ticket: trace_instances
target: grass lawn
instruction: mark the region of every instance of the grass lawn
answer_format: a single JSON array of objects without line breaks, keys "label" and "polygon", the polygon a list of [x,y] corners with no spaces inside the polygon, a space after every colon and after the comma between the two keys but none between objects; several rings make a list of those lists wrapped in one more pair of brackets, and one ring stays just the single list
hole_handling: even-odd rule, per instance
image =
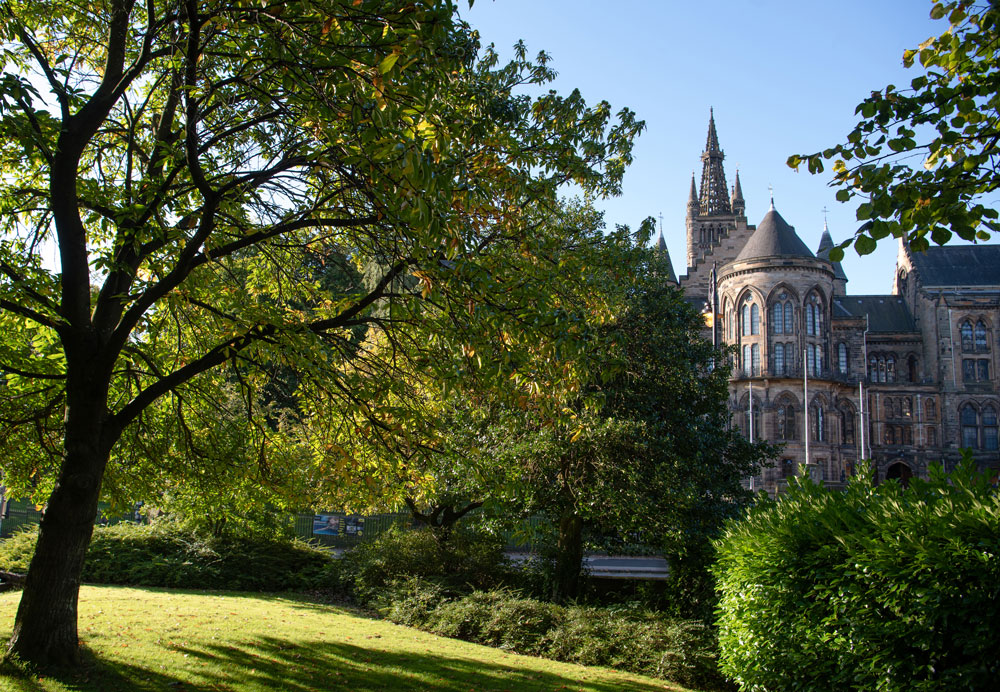
[{"label": "grass lawn", "polygon": [[[519,655],[449,639],[359,615],[348,609],[318,604],[294,596],[86,586],[80,590],[79,635],[88,652],[88,665],[84,672],[34,677],[0,672],[0,690],[15,692],[57,691],[100,692],[165,691],[344,691],[442,690],[460,692],[495,690],[581,690],[599,692],[670,690],[684,689],[662,681],[600,668],[590,668]],[[9,638],[20,593],[0,593],[0,639]]]}]

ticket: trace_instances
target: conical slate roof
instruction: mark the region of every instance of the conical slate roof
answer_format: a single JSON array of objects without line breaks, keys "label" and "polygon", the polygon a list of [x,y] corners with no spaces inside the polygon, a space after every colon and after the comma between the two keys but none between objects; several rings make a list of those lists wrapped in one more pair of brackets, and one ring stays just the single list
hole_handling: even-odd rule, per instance
[{"label": "conical slate roof", "polygon": [[738,255],[735,261],[742,261],[766,257],[785,256],[816,257],[797,235],[793,227],[788,224],[774,208],[772,203],[772,206]]},{"label": "conical slate roof", "polygon": [[[816,255],[819,258],[829,260],[829,252],[834,246],[831,235],[825,222],[824,223],[824,228],[820,243]],[[846,281],[847,277],[840,262],[831,262],[834,270],[834,274],[837,279],[842,279]]]}]

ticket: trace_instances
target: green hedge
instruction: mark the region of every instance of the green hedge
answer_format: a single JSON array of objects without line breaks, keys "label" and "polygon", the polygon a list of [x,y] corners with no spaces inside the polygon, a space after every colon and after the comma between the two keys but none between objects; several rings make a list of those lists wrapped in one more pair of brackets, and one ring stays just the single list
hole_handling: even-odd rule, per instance
[{"label": "green hedge", "polygon": [[788,496],[756,508],[742,521],[732,524],[717,545],[719,556],[714,568],[721,595],[718,617],[721,669],[746,690],[995,690],[1000,673],[997,643],[1000,632],[1000,495],[968,460],[950,476],[936,466],[927,482],[914,479],[906,491],[893,481],[874,487],[866,476],[853,479],[845,493],[827,491],[808,481],[791,484]]},{"label": "green hedge", "polygon": [[[95,528],[82,573],[83,582],[200,589],[217,589],[259,591],[299,590],[335,587],[339,585],[339,564],[328,552],[297,540],[266,540],[237,537],[207,538],[172,522],[160,522],[149,525],[122,524]],[[17,572],[27,571],[38,533],[35,529],[17,533],[9,539],[0,542],[0,568]]]},{"label": "green hedge", "polygon": [[702,690],[730,688],[717,669],[715,636],[713,631],[701,622],[675,619],[638,607],[599,608],[580,606],[565,607],[527,598],[512,590],[475,591],[463,596],[452,596],[439,584],[415,578],[395,583],[383,594],[381,611],[386,618],[398,623],[421,628],[436,634],[562,661],[611,667],[657,677]]}]

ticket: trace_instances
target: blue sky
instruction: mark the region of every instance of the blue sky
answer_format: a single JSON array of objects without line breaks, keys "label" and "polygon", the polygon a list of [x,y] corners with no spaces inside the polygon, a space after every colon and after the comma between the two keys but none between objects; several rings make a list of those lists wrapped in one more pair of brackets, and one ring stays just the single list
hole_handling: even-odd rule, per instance
[{"label": "blue sky", "polygon": [[[854,107],[872,91],[888,84],[907,85],[919,72],[902,68],[902,52],[947,29],[946,22],[929,20],[930,0],[844,0],[825,2],[770,0],[679,2],[668,0],[620,0],[616,2],[580,0],[477,0],[472,8],[464,7],[460,14],[506,57],[517,39],[525,40],[530,54],[546,50],[559,77],[552,87],[564,94],[578,87],[589,103],[607,99],[614,108],[630,107],[648,126],[635,147],[635,162],[626,175],[622,197],[602,202],[608,224],[623,223],[635,228],[644,217],[663,215],[664,233],[677,274],[685,271],[684,213],[692,171],[699,180],[710,106],[713,110],[730,186],[738,165],[750,223],[757,224],[769,208],[769,185],[774,187],[775,207],[814,251],[819,243],[826,207],[829,227],[835,241],[846,239],[856,229],[855,205],[836,202],[827,174],[795,173],[784,164],[790,153],[812,153],[842,141],[855,122]],[[861,258],[849,249],[844,262],[850,294],[890,293],[897,245],[883,240],[875,254]]]}]

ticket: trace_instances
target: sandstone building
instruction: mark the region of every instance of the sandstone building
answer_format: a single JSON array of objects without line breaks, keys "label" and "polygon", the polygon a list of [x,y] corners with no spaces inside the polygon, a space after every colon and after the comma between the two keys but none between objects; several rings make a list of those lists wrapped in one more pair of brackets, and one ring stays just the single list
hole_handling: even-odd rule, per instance
[{"label": "sandstone building", "polygon": [[[792,474],[808,472],[834,486],[844,483],[862,459],[871,459],[878,479],[926,477],[929,463],[940,460],[950,469],[959,458],[961,448],[971,449],[979,465],[996,473],[1000,467],[998,443],[999,392],[997,382],[1000,315],[1000,245],[935,247],[918,254],[900,244],[892,295],[849,295],[842,265],[827,258],[834,241],[825,227],[815,253],[805,244],[772,204],[759,225],[748,225],[738,171],[731,189],[727,185],[714,119],[711,115],[699,188],[693,176],[686,217],[687,271],[677,279],[689,300],[717,314],[715,337],[720,344],[734,347],[733,376],[730,385],[732,420],[747,436],[785,444],[776,465],[749,482],[774,494]],[[666,252],[661,230],[660,249]]]}]

